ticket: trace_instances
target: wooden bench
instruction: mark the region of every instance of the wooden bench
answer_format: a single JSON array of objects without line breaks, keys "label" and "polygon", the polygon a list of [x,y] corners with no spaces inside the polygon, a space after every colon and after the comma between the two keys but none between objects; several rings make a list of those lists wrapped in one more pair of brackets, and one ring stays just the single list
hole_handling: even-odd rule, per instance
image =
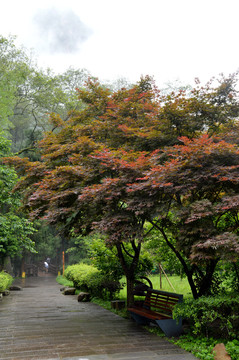
[{"label": "wooden bench", "polygon": [[148,289],[142,306],[135,306],[127,309],[130,313],[132,318],[138,323],[142,325],[149,325],[151,322],[157,324],[168,337],[177,336],[181,335],[182,329],[182,319],[173,319],[172,312],[175,305],[179,302],[183,302],[183,295],[157,290],[152,289]]}]

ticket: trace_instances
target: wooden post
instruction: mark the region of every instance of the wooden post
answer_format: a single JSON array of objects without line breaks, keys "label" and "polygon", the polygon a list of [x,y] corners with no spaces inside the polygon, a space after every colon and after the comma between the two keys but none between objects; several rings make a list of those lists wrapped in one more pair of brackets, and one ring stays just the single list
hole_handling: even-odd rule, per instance
[{"label": "wooden post", "polygon": [[160,270],[161,268],[168,282],[172,289],[176,292],[176,291],[172,284],[167,276],[167,275],[164,270],[161,264],[159,264]]},{"label": "wooden post", "polygon": [[63,271],[63,275],[64,277],[65,265],[65,255],[63,250],[62,255],[62,259]]},{"label": "wooden post", "polygon": [[160,289],[162,289],[162,272],[161,265],[159,264],[160,278]]}]

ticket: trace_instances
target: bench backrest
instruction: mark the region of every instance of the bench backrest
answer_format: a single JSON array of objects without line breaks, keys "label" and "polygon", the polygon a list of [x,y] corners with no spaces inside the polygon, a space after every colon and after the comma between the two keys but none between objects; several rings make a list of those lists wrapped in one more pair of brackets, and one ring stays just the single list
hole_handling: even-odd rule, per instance
[{"label": "bench backrest", "polygon": [[172,312],[174,307],[178,302],[182,302],[183,300],[183,295],[157,290],[152,289],[148,289],[147,292],[144,302],[144,307],[155,311],[169,317],[172,317]]}]

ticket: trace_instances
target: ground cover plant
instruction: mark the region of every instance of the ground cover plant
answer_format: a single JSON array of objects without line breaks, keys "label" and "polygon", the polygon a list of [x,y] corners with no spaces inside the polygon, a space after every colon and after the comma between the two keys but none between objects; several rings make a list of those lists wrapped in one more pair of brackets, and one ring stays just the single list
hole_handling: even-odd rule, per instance
[{"label": "ground cover plant", "polygon": [[58,275],[56,279],[57,282],[61,285],[68,287],[73,287],[74,285],[72,281],[70,281],[67,279],[62,275]]},{"label": "ground cover plant", "polygon": [[220,343],[224,343],[226,349],[232,360],[238,360],[239,356],[239,340],[234,340],[230,341],[223,339],[219,339],[209,338],[201,336],[184,335],[177,339],[168,339],[185,350],[191,352],[198,358],[202,360],[214,360],[215,358],[213,353],[213,349],[215,345]]}]

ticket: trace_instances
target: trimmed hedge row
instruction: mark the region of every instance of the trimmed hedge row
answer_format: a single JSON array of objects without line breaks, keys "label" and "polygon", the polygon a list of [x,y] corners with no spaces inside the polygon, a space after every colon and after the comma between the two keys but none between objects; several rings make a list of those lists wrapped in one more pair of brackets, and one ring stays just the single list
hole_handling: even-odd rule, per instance
[{"label": "trimmed hedge row", "polygon": [[7,272],[6,274],[3,270],[1,273],[0,271],[0,292],[3,292],[4,291],[12,284],[13,280],[12,276],[10,276]]},{"label": "trimmed hedge row", "polygon": [[187,299],[182,303],[175,306],[174,313],[175,318],[182,316],[183,319],[186,319],[191,332],[197,335],[202,335],[208,337],[212,336],[216,338],[238,339],[239,335],[239,294],[229,294],[225,295],[218,295],[215,297],[201,297],[197,300],[191,299]]},{"label": "trimmed hedge row", "polygon": [[95,267],[91,265],[81,263],[79,264],[71,265],[66,268],[64,275],[68,280],[73,282],[74,287],[81,289],[79,290],[90,292],[93,297],[107,298],[112,299],[117,292],[121,289],[121,285],[119,281],[116,281],[103,273]]}]

